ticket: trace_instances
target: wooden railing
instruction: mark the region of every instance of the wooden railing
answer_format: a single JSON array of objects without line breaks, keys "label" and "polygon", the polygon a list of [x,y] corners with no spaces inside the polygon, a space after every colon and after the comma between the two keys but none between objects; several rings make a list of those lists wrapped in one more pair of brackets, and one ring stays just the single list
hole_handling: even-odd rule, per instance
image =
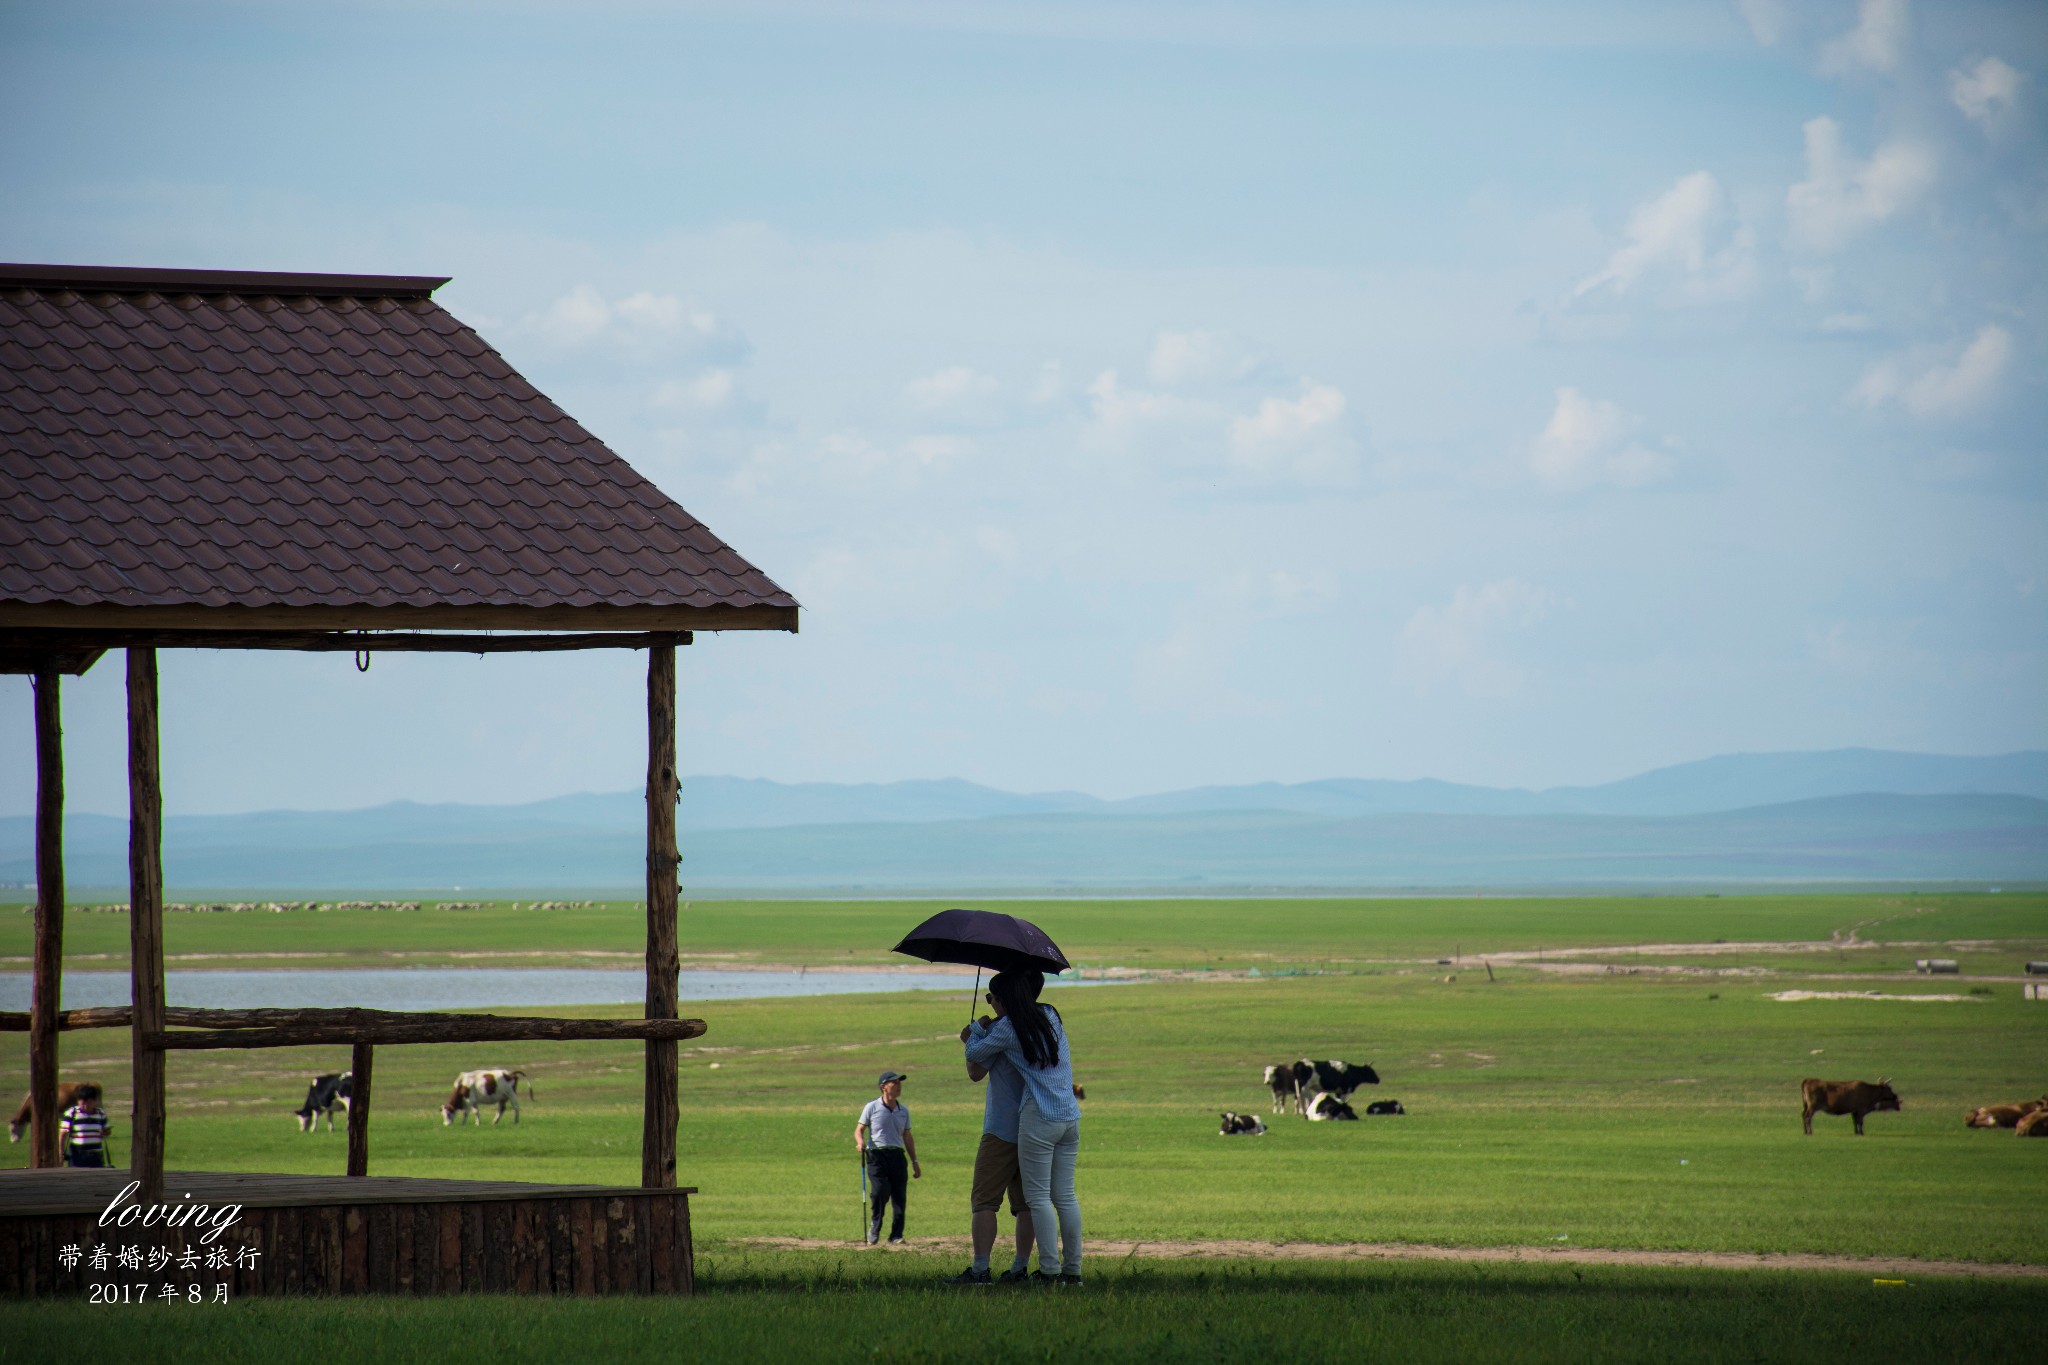
[{"label": "wooden railing", "polygon": [[[368,1174],[368,1133],[374,1044],[394,1044],[524,1041],[641,1041],[673,1044],[705,1034],[707,1025],[700,1019],[650,1018],[611,1020],[444,1013],[416,1013],[357,1008],[267,1008],[235,1010],[163,1007],[164,1028],[141,1031],[141,1046],[158,1055],[171,1050],[209,1050],[347,1044],[353,1048],[349,1127],[348,1175]],[[56,1015],[59,1030],[134,1027],[135,1012],[130,1006],[65,1010]],[[28,1012],[0,1011],[0,1031],[28,1031],[32,1017]]]}]

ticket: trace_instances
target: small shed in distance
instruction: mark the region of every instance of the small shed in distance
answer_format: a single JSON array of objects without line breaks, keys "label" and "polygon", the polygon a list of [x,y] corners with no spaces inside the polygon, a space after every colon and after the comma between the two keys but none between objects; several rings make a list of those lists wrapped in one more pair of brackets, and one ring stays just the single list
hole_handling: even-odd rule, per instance
[{"label": "small shed in distance", "polygon": [[[164,1062],[172,1050],[350,1041],[357,1051],[349,1174],[366,1175],[374,1044],[530,1036],[633,1037],[646,1040],[642,1188],[675,1188],[677,1042],[704,1029],[678,1017],[675,650],[697,631],[798,629],[798,602],[521,377],[478,335],[432,300],[440,278],[0,265],[0,670],[34,676],[38,763],[36,932],[32,1010],[1,1023],[30,1031],[33,1165],[56,1165],[56,1038],[60,1027],[125,1026],[132,1031],[134,1099],[130,1174],[146,1199],[163,1189]],[[561,1021],[329,1011],[171,1011],[164,1000],[156,650],[167,648],[487,652],[605,648],[645,649],[648,667],[647,1009],[641,1021]],[[129,699],[131,1008],[60,1012],[63,910],[60,676],[80,674],[111,649],[124,651]],[[644,1266],[618,1282],[663,1288]]]}]

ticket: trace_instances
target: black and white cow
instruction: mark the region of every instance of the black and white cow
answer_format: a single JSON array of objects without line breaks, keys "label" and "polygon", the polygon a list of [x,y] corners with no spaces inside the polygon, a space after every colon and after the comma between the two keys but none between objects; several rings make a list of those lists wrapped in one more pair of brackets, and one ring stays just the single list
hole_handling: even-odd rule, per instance
[{"label": "black and white cow", "polygon": [[1219,1131],[1221,1135],[1262,1135],[1267,1131],[1263,1121],[1254,1115],[1225,1111],[1221,1115],[1222,1123]]},{"label": "black and white cow", "polygon": [[1341,1098],[1346,1098],[1362,1085],[1378,1085],[1381,1079],[1370,1065],[1349,1063],[1335,1060],[1310,1062],[1305,1058],[1303,1064],[1311,1068],[1312,1076],[1303,1080],[1303,1091],[1319,1090]]},{"label": "black and white cow", "polygon": [[1272,1093],[1272,1113],[1279,1114],[1301,1111],[1304,1081],[1314,1076],[1313,1065],[1304,1061],[1265,1066],[1263,1078]]},{"label": "black and white cow", "polygon": [[1327,1091],[1320,1091],[1307,1103],[1306,1117],[1312,1121],[1358,1121],[1358,1116],[1351,1106],[1341,1098]]},{"label": "black and white cow", "polygon": [[352,1090],[352,1072],[318,1075],[310,1085],[305,1099],[300,1108],[294,1111],[301,1125],[302,1132],[312,1132],[319,1116],[325,1114],[329,1132],[333,1131],[335,1109],[340,1108],[346,1114],[350,1105]]},{"label": "black and white cow", "polygon": [[1382,1100],[1368,1104],[1365,1111],[1367,1116],[1393,1115],[1404,1115],[1406,1111],[1398,1100]]}]

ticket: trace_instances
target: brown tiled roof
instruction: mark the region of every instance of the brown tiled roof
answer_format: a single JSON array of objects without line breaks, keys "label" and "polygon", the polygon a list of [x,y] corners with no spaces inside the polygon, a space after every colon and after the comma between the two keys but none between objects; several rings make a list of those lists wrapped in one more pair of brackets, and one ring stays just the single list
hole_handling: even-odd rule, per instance
[{"label": "brown tiled roof", "polygon": [[138,625],[641,629],[796,628],[796,601],[530,385],[476,334],[429,298],[440,279],[181,272],[0,265],[0,626]]}]

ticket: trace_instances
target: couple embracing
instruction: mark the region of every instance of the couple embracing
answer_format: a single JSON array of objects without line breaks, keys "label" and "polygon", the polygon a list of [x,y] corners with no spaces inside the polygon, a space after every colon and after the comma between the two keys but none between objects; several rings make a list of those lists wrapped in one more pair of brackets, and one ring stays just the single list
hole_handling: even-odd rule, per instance
[{"label": "couple embracing", "polygon": [[[1058,1010],[1039,1001],[1045,978],[1037,971],[1011,971],[992,977],[986,999],[994,1011],[961,1030],[969,1079],[987,1082],[983,1133],[975,1162],[972,1196],[973,1265],[947,1282],[958,1285],[991,1284],[990,1255],[996,1237],[998,1208],[1006,1191],[1017,1223],[1016,1257],[1002,1281],[1081,1285],[1081,1218],[1074,1185],[1080,1117],[1069,1049]],[[1028,1252],[1035,1233],[1039,1248],[1039,1270],[1028,1271]]]}]

